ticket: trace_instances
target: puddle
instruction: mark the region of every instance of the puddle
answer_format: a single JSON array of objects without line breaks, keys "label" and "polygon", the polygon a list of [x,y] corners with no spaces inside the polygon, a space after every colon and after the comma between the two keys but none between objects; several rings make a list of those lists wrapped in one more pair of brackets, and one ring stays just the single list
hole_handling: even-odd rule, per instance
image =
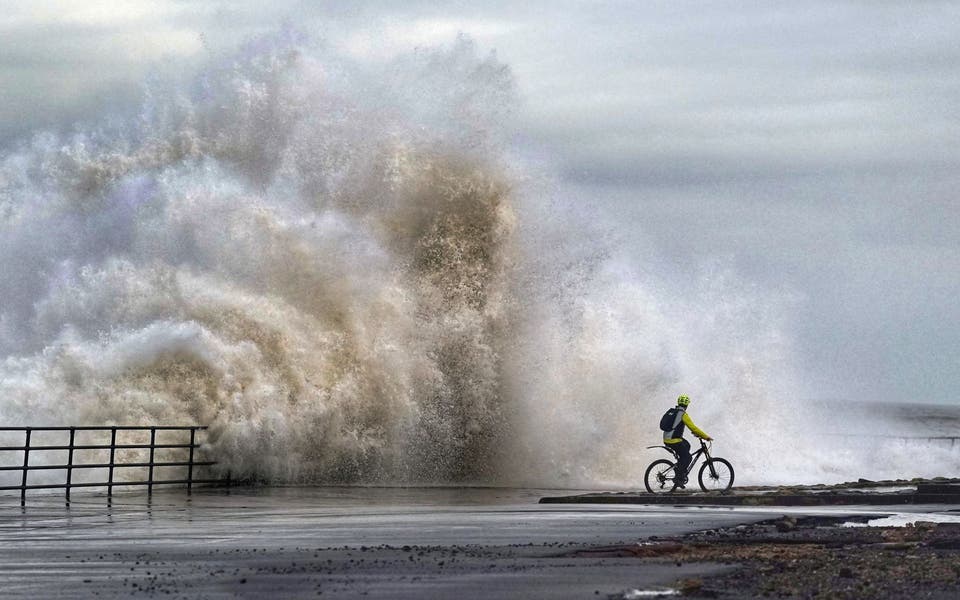
[{"label": "puddle", "polygon": [[843,523],[841,527],[902,527],[919,522],[948,523],[960,523],[960,515],[956,514],[934,513],[925,513],[921,514],[913,513],[902,513],[870,520],[864,523],[850,522]]}]

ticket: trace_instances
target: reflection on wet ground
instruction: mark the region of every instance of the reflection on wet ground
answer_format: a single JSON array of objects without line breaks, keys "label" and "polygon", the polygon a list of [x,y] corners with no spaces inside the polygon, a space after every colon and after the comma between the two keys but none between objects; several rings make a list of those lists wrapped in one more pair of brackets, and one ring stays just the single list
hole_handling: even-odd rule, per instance
[{"label": "reflection on wet ground", "polygon": [[203,489],[189,497],[175,490],[152,495],[117,494],[109,506],[102,495],[77,496],[68,508],[57,496],[35,496],[21,510],[17,497],[0,504],[0,568],[7,597],[48,597],[65,588],[74,596],[120,597],[167,594],[195,597],[251,597],[279,590],[297,596],[322,592],[332,597],[518,597],[580,597],[665,586],[682,575],[720,567],[662,565],[640,568],[628,559],[577,560],[562,556],[571,548],[623,543],[760,520],[792,511],[798,514],[866,514],[879,518],[891,512],[863,507],[820,507],[816,509],[640,506],[539,506],[536,500],[557,490],[517,490],[486,488],[343,488]]}]

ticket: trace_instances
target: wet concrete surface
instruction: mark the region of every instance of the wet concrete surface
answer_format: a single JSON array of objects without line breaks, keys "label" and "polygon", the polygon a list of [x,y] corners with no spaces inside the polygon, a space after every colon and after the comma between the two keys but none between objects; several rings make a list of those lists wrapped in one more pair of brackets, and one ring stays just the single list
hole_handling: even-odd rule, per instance
[{"label": "wet concrete surface", "polygon": [[864,480],[833,485],[763,487],[765,486],[736,487],[724,492],[696,490],[692,485],[687,489],[655,494],[639,492],[595,492],[542,497],[539,502],[543,504],[647,504],[713,506],[823,506],[856,505],[890,506],[916,504],[931,504],[960,505],[960,480],[940,478],[936,480],[904,480],[876,482]]},{"label": "wet concrete surface", "polygon": [[[34,497],[21,510],[15,498],[0,501],[0,578],[5,598],[91,597],[102,598],[152,597],[179,598],[329,597],[342,598],[547,598],[624,597],[634,590],[672,589],[683,578],[721,575],[734,567],[700,562],[641,563],[631,556],[573,556],[572,551],[608,545],[618,545],[765,520],[784,511],[759,508],[632,506],[538,506],[538,498],[551,492],[541,490],[333,488],[203,490],[189,498],[177,490],[154,495],[151,501],[141,494],[117,495],[109,506],[103,496],[76,497],[69,508],[56,497]],[[866,507],[820,508],[818,514],[856,514],[880,517],[891,513]],[[908,509],[923,512],[942,508],[917,506]]]}]

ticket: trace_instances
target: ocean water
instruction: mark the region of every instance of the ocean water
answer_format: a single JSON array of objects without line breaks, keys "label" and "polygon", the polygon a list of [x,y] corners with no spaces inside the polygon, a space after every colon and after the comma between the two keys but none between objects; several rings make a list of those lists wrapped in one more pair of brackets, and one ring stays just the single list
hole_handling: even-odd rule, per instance
[{"label": "ocean water", "polygon": [[717,439],[714,452],[734,462],[741,483],[781,483],[956,474],[956,448],[921,439],[944,421],[867,409],[859,412],[807,399],[784,320],[789,301],[756,289],[717,260],[705,260],[701,276],[679,297],[635,226],[583,199],[565,197],[548,166],[528,159],[510,124],[520,96],[509,67],[463,38],[378,63],[359,63],[301,32],[287,28],[210,59],[199,71],[161,65],[145,83],[142,103],[59,135],[41,131],[6,150],[0,161],[0,419],[7,425],[209,424],[204,453],[239,478],[262,483],[541,486],[561,488],[634,487],[656,452],[658,418],[680,392],[693,396],[692,416]]}]

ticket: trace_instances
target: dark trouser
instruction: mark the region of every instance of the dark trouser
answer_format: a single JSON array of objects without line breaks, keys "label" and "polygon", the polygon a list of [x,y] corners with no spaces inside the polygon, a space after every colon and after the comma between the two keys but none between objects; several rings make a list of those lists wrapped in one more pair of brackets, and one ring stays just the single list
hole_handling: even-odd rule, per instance
[{"label": "dark trouser", "polygon": [[678,461],[677,478],[685,478],[687,469],[691,461],[690,443],[686,439],[683,439],[679,442],[667,444],[666,445],[677,453]]}]

